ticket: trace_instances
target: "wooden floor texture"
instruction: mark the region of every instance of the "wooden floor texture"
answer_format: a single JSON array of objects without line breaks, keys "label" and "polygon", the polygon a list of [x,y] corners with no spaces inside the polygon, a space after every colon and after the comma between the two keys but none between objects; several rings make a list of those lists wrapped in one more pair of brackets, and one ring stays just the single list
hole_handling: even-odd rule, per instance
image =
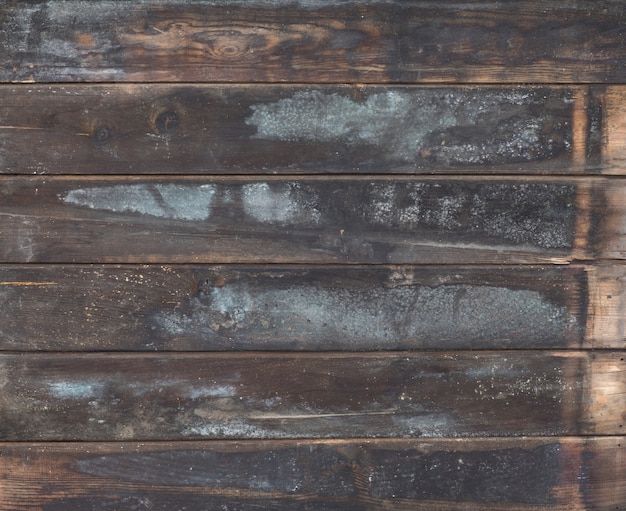
[{"label": "wooden floor texture", "polygon": [[205,511],[292,510],[573,511],[626,509],[626,10],[622,0],[486,1],[384,0],[8,0],[0,4],[0,511]]}]

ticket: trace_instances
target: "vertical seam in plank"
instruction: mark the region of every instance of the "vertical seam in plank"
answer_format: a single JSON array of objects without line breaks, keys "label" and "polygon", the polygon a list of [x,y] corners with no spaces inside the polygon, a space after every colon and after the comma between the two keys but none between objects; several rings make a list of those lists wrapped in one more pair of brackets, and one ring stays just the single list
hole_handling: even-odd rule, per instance
[{"label": "vertical seam in plank", "polygon": [[574,167],[578,170],[582,171],[586,168],[587,150],[587,143],[589,131],[589,96],[590,92],[589,87],[582,87],[576,89],[574,93],[574,102],[572,116],[572,156]]}]

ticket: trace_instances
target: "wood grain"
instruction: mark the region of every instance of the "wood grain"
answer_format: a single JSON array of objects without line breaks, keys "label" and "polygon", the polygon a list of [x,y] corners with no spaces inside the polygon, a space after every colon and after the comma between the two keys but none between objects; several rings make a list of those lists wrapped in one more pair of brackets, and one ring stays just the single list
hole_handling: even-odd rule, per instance
[{"label": "wood grain", "polygon": [[[114,85],[0,86],[0,173],[45,174],[219,174],[332,173],[453,173],[465,172],[559,174],[608,171],[601,158],[602,120],[607,115],[619,116],[622,108],[608,99],[599,87],[390,87],[376,86],[192,85],[118,84]],[[610,148],[624,141],[625,133],[611,128]],[[624,87],[613,87],[610,98],[623,93]]]},{"label": "wood grain", "polygon": [[595,257],[624,258],[624,183],[598,178],[588,179],[424,178],[296,178],[288,180],[273,178],[86,178],[33,178],[5,177],[0,180],[0,257],[4,262],[113,263],[394,263],[556,263]]},{"label": "wood grain", "polygon": [[323,266],[112,266],[0,265],[0,307],[3,312],[0,340],[0,350],[84,351],[133,350],[212,351],[280,350],[297,351],[330,350],[344,351],[442,349],[622,348],[625,344],[624,322],[626,266],[605,266],[502,267],[494,266],[367,267]]},{"label": "wood grain", "polygon": [[0,436],[4,441],[70,440],[91,441],[138,440],[240,439],[475,436],[621,434],[626,416],[626,365],[622,352],[543,352],[539,351],[475,352],[458,351],[437,353],[331,354],[118,354],[1,354]]},{"label": "wood grain", "polygon": [[173,509],[253,509],[304,510],[319,509],[361,511],[377,509],[404,510],[462,511],[619,510],[626,498],[625,445],[620,437],[562,438],[537,438],[319,441],[209,442],[164,443],[0,444],[0,498],[0,511],[83,511],[130,511],[144,508],[163,511]]},{"label": "wood grain", "polygon": [[476,1],[454,2],[384,0],[363,2],[300,0],[263,1],[202,0],[191,3],[181,0],[137,4],[129,0],[91,2],[50,0],[5,2],[0,11],[0,80],[16,82],[120,81],[211,82],[278,82],[345,83],[349,82],[410,83],[469,82],[520,83],[626,82],[625,18],[622,3],[616,0],[602,2],[538,1],[485,3]]},{"label": "wood grain", "polygon": [[608,168],[612,169],[612,173],[619,174],[626,168],[626,92],[620,88],[609,88],[602,99],[604,116],[602,132],[604,133],[603,155],[603,159],[606,163]]}]

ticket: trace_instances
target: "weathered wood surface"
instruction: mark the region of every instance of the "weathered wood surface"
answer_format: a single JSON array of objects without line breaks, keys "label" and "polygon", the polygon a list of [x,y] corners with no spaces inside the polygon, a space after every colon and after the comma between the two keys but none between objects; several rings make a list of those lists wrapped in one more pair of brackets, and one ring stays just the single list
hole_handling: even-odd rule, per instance
[{"label": "weathered wood surface", "polygon": [[610,86],[602,96],[602,108],[603,128],[601,129],[603,139],[601,153],[602,151],[602,161],[607,173],[622,174],[626,168],[626,90],[620,87],[614,88]]},{"label": "weathered wood surface", "polygon": [[559,0],[547,3],[539,0],[487,3],[476,1],[455,2],[386,0],[358,1],[280,0],[201,0],[193,2],[170,0],[138,4],[129,0],[89,2],[74,0],[13,0],[0,7],[0,80],[22,82],[87,81],[318,82],[504,82],[509,83],[626,82],[626,23],[621,0],[603,2]]},{"label": "weathered wood surface", "polygon": [[434,353],[397,352],[381,354],[243,354],[28,354],[4,354],[0,356],[2,387],[0,395],[0,438],[6,441],[69,440],[172,440],[222,438],[240,439],[481,436],[609,434],[621,434],[626,416],[626,366],[622,352],[559,352],[525,351],[473,352],[458,351]]},{"label": "weathered wood surface", "polygon": [[295,178],[287,180],[272,178],[109,178],[69,177],[43,178],[5,177],[0,180],[0,258],[5,262],[113,263],[258,263],[462,263],[553,263],[596,257],[625,258],[625,182],[598,178],[576,179],[436,178]]},{"label": "weathered wood surface", "polygon": [[[233,85],[153,85],[120,84],[114,85],[0,86],[0,173],[81,174],[139,173],[143,174],[364,173],[490,172],[507,173],[572,173],[608,171],[619,173],[621,168],[609,169],[601,162],[602,120],[610,115],[620,118],[622,111],[612,98],[623,93],[624,87],[612,87],[610,111],[603,107],[605,93],[599,87],[422,87]],[[615,146],[626,141],[626,133],[617,131],[611,140]]]},{"label": "weathered wood surface", "polygon": [[626,312],[626,265],[599,266],[506,267],[488,266],[372,267],[252,266],[0,266],[0,306],[3,318],[0,328],[0,350],[84,351],[143,350],[278,350],[309,351],[316,350],[481,349],[624,348],[626,339],[623,317]]},{"label": "weathered wood surface", "polygon": [[320,441],[210,442],[162,443],[0,444],[0,511],[127,511],[143,509],[162,511],[174,509],[249,509],[361,511],[378,509],[401,510],[462,511],[620,510],[626,500],[626,460],[624,439],[614,437],[592,438],[538,438]]}]

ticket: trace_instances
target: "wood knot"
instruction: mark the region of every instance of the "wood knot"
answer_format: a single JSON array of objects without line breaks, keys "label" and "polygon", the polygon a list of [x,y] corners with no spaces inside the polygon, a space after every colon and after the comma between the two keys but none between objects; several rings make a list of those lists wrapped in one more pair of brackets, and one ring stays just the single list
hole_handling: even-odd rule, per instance
[{"label": "wood knot", "polygon": [[170,133],[174,131],[178,128],[180,121],[179,117],[177,113],[173,111],[166,111],[161,113],[156,117],[155,124],[158,130],[164,133]]},{"label": "wood knot", "polygon": [[100,145],[106,144],[112,138],[112,134],[110,129],[102,126],[95,129],[92,134],[92,140],[95,144]]}]

